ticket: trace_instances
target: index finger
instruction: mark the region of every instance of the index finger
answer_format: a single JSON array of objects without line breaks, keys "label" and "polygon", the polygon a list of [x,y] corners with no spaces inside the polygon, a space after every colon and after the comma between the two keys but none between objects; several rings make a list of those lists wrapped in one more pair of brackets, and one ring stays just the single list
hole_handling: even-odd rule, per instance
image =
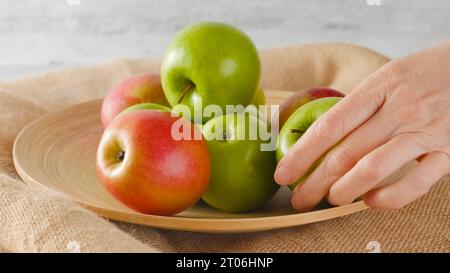
[{"label": "index finger", "polygon": [[369,119],[381,106],[385,99],[387,90],[393,89],[397,81],[388,79],[394,79],[393,75],[385,76],[392,70],[384,68],[379,70],[358,85],[356,89],[345,97],[326,113],[311,125],[305,133],[291,148],[288,152],[281,160],[278,165],[274,176],[278,184],[285,185],[292,184],[306,173],[306,172],[321,156],[348,134]]}]

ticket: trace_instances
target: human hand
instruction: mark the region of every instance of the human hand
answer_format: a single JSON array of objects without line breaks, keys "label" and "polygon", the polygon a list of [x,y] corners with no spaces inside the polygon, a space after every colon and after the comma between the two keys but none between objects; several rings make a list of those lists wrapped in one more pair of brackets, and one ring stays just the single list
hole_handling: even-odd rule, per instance
[{"label": "human hand", "polygon": [[[321,163],[306,180],[294,189],[291,201],[292,206],[299,211],[308,211],[316,205],[327,195],[330,203],[334,205],[348,204],[360,196],[364,196],[364,202],[371,207],[390,209],[402,207],[427,193],[433,184],[450,172],[450,39],[436,46],[388,63],[362,82],[359,86],[313,124],[278,164],[274,179],[281,185],[289,185],[302,177],[313,164],[330,149]],[[387,185],[379,185],[383,179],[414,159],[419,160],[418,164],[397,182]]]}]

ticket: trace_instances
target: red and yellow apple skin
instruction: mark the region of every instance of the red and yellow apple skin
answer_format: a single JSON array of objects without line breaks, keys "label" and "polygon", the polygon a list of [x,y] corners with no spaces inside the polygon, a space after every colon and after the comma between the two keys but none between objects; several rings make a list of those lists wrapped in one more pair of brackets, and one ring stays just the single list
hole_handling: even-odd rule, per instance
[{"label": "red and yellow apple skin", "polygon": [[122,82],[108,93],[103,102],[101,112],[101,118],[104,128],[107,128],[113,119],[121,112],[125,109],[133,105],[143,103],[154,103],[167,106],[168,102],[165,98],[161,83],[160,74],[146,74],[129,78]]},{"label": "red and yellow apple skin", "polygon": [[286,121],[291,115],[294,112],[300,107],[305,104],[309,102],[320,98],[331,97],[344,97],[344,94],[334,89],[326,87],[315,87],[311,88],[296,92],[281,104],[279,110],[279,128],[282,128]]},{"label": "red and yellow apple skin", "polygon": [[[146,110],[128,113],[115,119],[105,131],[98,147],[96,164],[98,177],[107,190],[117,199],[128,207],[144,214],[165,215],[171,215],[181,212],[198,201],[206,190],[209,182],[211,169],[207,143],[204,139],[198,140],[175,140],[171,134],[172,125],[179,119],[166,112]],[[195,125],[183,119],[192,133],[197,129]]]}]

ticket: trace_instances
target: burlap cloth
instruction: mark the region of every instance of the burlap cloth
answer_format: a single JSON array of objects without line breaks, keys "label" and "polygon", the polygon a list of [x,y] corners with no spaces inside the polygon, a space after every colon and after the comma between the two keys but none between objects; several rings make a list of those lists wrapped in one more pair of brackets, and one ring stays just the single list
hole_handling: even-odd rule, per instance
[{"label": "burlap cloth", "polygon": [[[368,210],[344,217],[324,222],[280,230],[247,234],[222,235],[160,230],[123,223],[109,222],[80,207],[64,196],[51,190],[34,188],[25,185],[17,175],[12,162],[12,147],[16,134],[29,122],[50,111],[54,111],[76,103],[104,96],[108,89],[123,79],[132,75],[159,70],[159,61],[145,59],[141,60],[123,60],[87,68],[67,69],[7,82],[0,83],[0,146],[0,251],[9,252],[115,252],[119,251],[222,252],[234,251],[277,252],[363,252],[368,251],[413,252],[450,251],[450,185],[448,177],[433,187],[429,194],[402,210],[385,212]],[[389,60],[385,57],[366,49],[341,44],[317,44],[266,50],[261,53],[263,69],[261,86],[266,89],[285,90],[296,90],[311,86],[327,85],[349,92],[366,76]]]}]

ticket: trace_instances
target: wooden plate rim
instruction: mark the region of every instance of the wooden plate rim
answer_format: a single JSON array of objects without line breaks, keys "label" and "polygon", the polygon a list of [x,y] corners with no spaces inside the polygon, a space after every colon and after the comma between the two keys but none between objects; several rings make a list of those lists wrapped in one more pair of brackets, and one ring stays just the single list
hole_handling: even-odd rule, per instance
[{"label": "wooden plate rim", "polygon": [[[234,233],[253,232],[291,227],[306,224],[332,219],[351,214],[368,208],[362,200],[354,203],[342,206],[302,213],[298,213],[286,215],[254,217],[250,218],[195,218],[175,216],[164,216],[148,215],[119,211],[90,203],[84,200],[81,200],[66,193],[62,193],[66,196],[82,206],[92,211],[102,217],[118,221],[165,229],[211,233]],[[23,169],[18,160],[17,151],[19,149],[17,144],[24,135],[37,124],[48,118],[71,109],[80,107],[90,104],[97,103],[102,99],[95,99],[70,106],[59,111],[48,113],[36,119],[22,129],[16,137],[13,147],[13,163],[18,174],[23,180],[27,184],[31,186],[37,186],[55,190],[37,181],[32,177]]]}]

